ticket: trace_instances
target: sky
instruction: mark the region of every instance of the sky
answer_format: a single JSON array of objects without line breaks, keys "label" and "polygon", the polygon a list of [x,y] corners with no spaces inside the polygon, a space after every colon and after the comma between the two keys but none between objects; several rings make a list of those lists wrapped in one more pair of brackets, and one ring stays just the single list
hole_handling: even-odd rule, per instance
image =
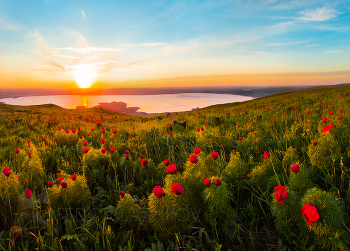
[{"label": "sky", "polygon": [[271,0],[241,0],[234,1],[222,0],[185,1],[157,0],[138,1],[46,0],[0,0],[0,88],[85,88],[128,87],[262,85],[318,85],[350,83],[350,1],[296,0],[287,1]]}]

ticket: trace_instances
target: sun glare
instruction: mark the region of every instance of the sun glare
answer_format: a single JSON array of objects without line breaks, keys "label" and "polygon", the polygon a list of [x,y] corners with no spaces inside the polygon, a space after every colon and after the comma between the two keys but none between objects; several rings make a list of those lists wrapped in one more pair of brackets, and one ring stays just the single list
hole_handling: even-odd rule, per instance
[{"label": "sun glare", "polygon": [[98,74],[97,73],[97,68],[93,66],[89,65],[79,65],[74,68],[76,68],[74,74],[74,79],[77,85],[81,88],[87,88],[91,87],[94,83]]}]

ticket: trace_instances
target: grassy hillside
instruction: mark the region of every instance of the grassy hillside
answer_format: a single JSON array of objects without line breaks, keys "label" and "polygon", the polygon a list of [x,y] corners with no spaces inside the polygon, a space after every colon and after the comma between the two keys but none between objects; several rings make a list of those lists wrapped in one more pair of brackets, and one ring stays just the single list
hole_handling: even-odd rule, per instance
[{"label": "grassy hillside", "polygon": [[68,110],[54,105],[28,106],[0,105],[0,163],[2,172],[0,176],[0,249],[5,250],[286,250],[348,250],[350,246],[349,214],[350,206],[350,85],[273,95],[245,102],[213,106],[191,112],[135,117],[97,109]]}]

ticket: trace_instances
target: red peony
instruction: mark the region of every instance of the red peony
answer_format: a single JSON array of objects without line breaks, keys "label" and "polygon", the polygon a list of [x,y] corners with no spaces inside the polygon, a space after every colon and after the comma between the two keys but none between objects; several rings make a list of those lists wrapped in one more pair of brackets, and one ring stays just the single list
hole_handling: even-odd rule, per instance
[{"label": "red peony", "polygon": [[115,148],[110,148],[110,152],[113,153],[115,150]]},{"label": "red peony", "polygon": [[174,163],[168,166],[167,167],[167,173],[170,174],[174,174],[177,170],[176,166]]},{"label": "red peony", "polygon": [[198,154],[201,152],[201,149],[199,148],[196,149],[195,150],[194,148],[193,153],[197,155]]},{"label": "red peony", "polygon": [[102,148],[101,151],[103,154],[106,152],[106,148]]},{"label": "red peony", "polygon": [[87,153],[89,150],[89,148],[85,147],[83,150],[84,153]]},{"label": "red peony", "polygon": [[286,188],[285,186],[281,186],[280,183],[278,186],[274,187],[275,191],[275,197],[277,201],[279,204],[283,204],[285,201],[286,196],[287,198],[287,193]]},{"label": "red peony", "polygon": [[51,187],[53,186],[53,182],[52,181],[48,181],[48,187],[52,188]]},{"label": "red peony", "polygon": [[125,160],[129,160],[129,156],[127,155],[125,155]]},{"label": "red peony", "polygon": [[6,166],[3,170],[3,174],[8,177],[11,173],[10,169],[7,167]]},{"label": "red peony", "polygon": [[117,132],[116,128],[115,130],[114,128],[112,131],[113,134],[116,134]]},{"label": "red peony", "polygon": [[171,188],[172,192],[173,191],[175,195],[179,195],[183,194],[184,190],[180,185],[181,184],[175,183],[174,182]]},{"label": "red peony", "polygon": [[192,154],[194,155],[191,155],[189,160],[190,160],[191,163],[197,163],[198,161],[198,156],[196,154]]},{"label": "red peony", "polygon": [[76,180],[76,174],[72,174],[70,177],[72,181]]},{"label": "red peony", "polygon": [[211,181],[209,178],[205,178],[207,179],[204,179],[204,183],[206,187],[210,187]]},{"label": "red peony", "polygon": [[269,152],[265,151],[264,154],[264,159],[266,159],[270,157],[270,156]]},{"label": "red peony", "polygon": [[67,188],[67,182],[63,181],[59,184],[63,187],[61,188]]},{"label": "red peony", "polygon": [[305,204],[302,208],[302,214],[308,226],[309,225],[310,225],[317,221],[319,219],[319,215],[316,207],[314,206],[309,204]]},{"label": "red peony", "polygon": [[146,166],[148,162],[148,159],[142,159],[141,164],[144,166]]},{"label": "red peony", "polygon": [[214,180],[214,184],[217,186],[220,186],[222,182],[221,180],[217,178],[217,179]]},{"label": "red peony", "polygon": [[57,181],[59,184],[63,181],[63,177],[58,177]]},{"label": "red peony", "polygon": [[120,196],[123,197],[125,196],[125,193],[122,191],[120,191]]},{"label": "red peony", "polygon": [[292,172],[297,173],[300,171],[300,166],[298,164],[294,164],[290,169]]},{"label": "red peony", "polygon": [[218,160],[218,153],[214,151],[212,152],[211,153],[211,157],[216,160],[217,158]]},{"label": "red peony", "polygon": [[170,166],[170,160],[169,159],[165,159],[164,161],[164,165],[168,166],[169,164]]},{"label": "red peony", "polygon": [[26,189],[25,193],[25,197],[28,199],[30,199],[32,195],[32,191],[30,189]]},{"label": "red peony", "polygon": [[156,197],[160,198],[166,195],[165,194],[165,193],[163,189],[159,186],[155,186],[153,190],[153,194],[154,193]]}]

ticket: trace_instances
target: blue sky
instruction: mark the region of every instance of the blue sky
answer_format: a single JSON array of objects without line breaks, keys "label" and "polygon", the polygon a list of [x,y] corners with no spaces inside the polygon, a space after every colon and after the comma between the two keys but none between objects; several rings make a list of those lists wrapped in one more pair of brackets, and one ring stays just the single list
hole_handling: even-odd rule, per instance
[{"label": "blue sky", "polygon": [[[179,79],[192,85],[200,85],[202,78],[209,77],[217,81],[207,82],[203,81],[203,85],[254,84],[291,84],[285,79],[294,78],[296,84],[330,84],[350,81],[350,1],[305,1],[301,0],[285,1],[269,0],[253,1],[62,1],[58,0],[28,1],[9,1],[0,0],[0,73],[3,77],[0,87],[6,87],[16,82],[20,87],[24,79],[42,85],[59,86],[71,81],[89,83],[102,82],[110,86],[133,86],[152,85],[152,79],[159,84],[160,80]],[[173,82],[161,81],[166,85],[182,85],[180,80]]]}]

